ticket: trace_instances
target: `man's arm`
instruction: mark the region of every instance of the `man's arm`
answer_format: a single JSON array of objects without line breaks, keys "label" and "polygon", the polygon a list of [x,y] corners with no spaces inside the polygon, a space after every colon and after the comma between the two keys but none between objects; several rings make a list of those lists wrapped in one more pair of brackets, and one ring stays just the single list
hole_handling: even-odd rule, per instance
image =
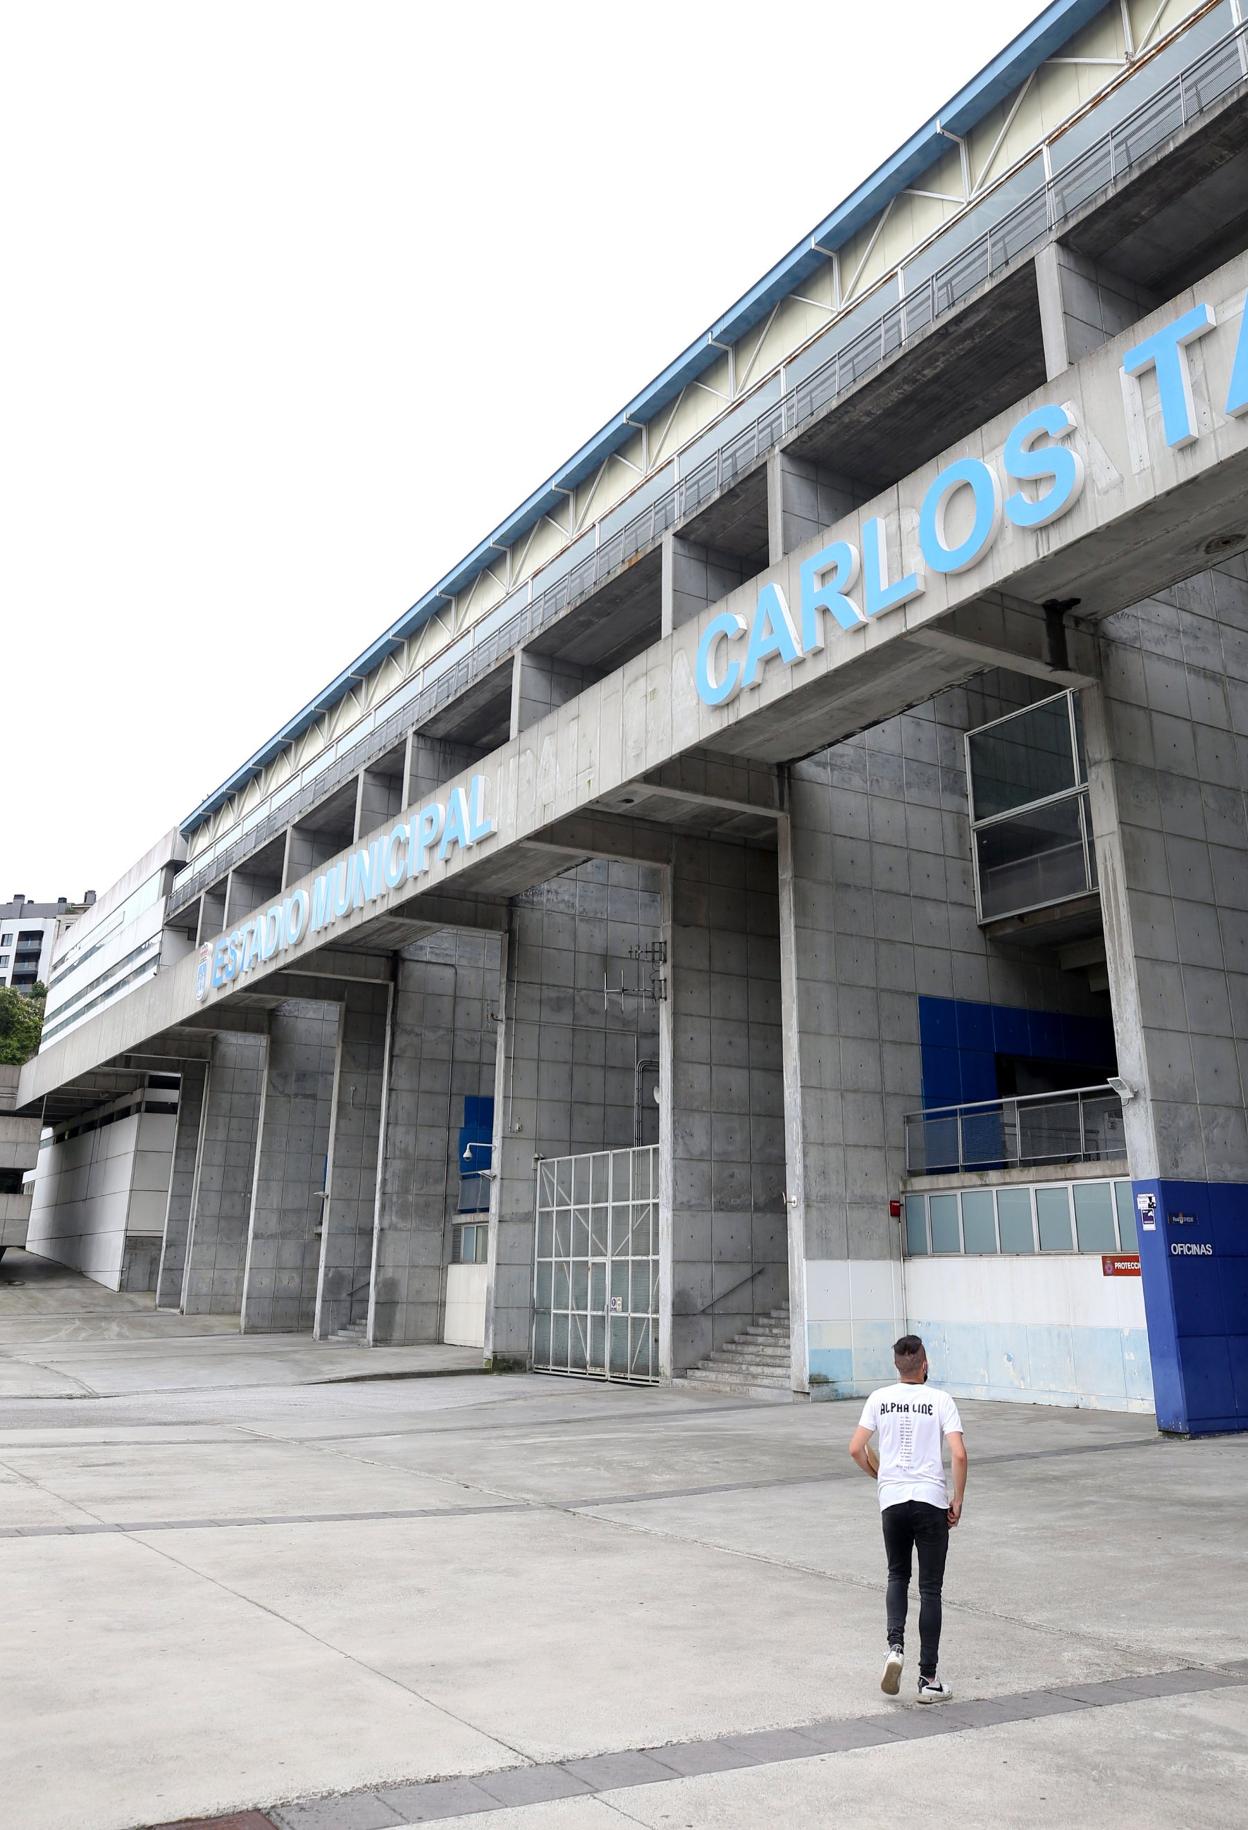
[{"label": "man's arm", "polygon": [[963,1434],[959,1431],[950,1431],[947,1439],[950,1446],[953,1494],[948,1510],[948,1519],[951,1527],[956,1526],[960,1519],[968,1472],[968,1458]]},{"label": "man's arm", "polygon": [[872,1479],[876,1479],[876,1468],[872,1465],[867,1446],[873,1433],[869,1427],[860,1425],[853,1434],[849,1447],[849,1454],[862,1471]]}]

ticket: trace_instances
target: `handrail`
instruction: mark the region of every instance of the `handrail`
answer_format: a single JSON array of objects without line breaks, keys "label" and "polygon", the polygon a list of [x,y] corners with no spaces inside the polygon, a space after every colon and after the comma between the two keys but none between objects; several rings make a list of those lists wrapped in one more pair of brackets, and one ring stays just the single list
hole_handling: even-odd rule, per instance
[{"label": "handrail", "polygon": [[[1177,100],[1181,128],[1245,81],[1248,19],[1214,42],[1071,162],[930,275],[917,292],[906,294],[701,464],[603,542],[594,523],[595,546],[589,554],[482,640],[479,653],[468,631],[466,652],[386,721],[384,740],[381,726],[366,734],[339,761],[353,759],[348,775],[368,762],[358,749],[378,755],[484,674],[525,639],[601,586],[660,537],[746,473],[777,444],[890,359],[994,275],[1041,244],[1062,223],[1108,189],[1169,136],[1168,109]],[[278,830],[346,777],[332,769],[305,786],[317,789],[310,802],[295,795],[232,846],[170,891],[167,913],[177,912],[245,855]],[[1200,90],[1201,73],[1209,74],[1232,46],[1239,52],[1230,81],[1206,94]],[[1158,116],[1164,131],[1134,136]],[[759,390],[775,376],[760,378]]]},{"label": "handrail", "polygon": [[1031,1095],[1004,1095],[994,1099],[928,1109],[905,1115],[903,1120],[907,1174],[1023,1167],[1053,1161],[1098,1161],[1120,1153],[1118,1138],[1110,1136],[1114,1123],[1121,1124],[1121,1096],[1109,1082],[1089,1087],[1062,1089]]},{"label": "handrail", "polygon": [[1114,1088],[1106,1082],[1078,1088],[1058,1089],[1031,1095],[1001,1095],[989,1100],[974,1102],[965,1102],[938,1108],[926,1108],[904,1115],[907,1122],[912,1118],[928,1119],[1008,1104],[1019,1106],[1043,1101],[1068,1100],[1085,1095],[1102,1094],[1116,1094]]},{"label": "handrail", "polygon": [[705,1313],[712,1308],[720,1301],[733,1294],[750,1282],[770,1266],[765,1263],[756,1267],[727,1290],[719,1293],[694,1313],[699,1315]]}]

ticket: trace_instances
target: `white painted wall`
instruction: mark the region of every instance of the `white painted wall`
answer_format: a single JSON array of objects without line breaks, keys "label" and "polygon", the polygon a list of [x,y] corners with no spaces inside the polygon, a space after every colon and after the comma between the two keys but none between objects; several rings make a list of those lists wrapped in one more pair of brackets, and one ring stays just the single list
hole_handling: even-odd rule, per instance
[{"label": "white painted wall", "polygon": [[908,1329],[923,1335],[935,1381],[956,1395],[1152,1413],[1151,1375],[1141,1280],[1136,1277],[1104,1277],[1099,1254],[1053,1254],[1030,1257],[1000,1256],[932,1257],[906,1260],[903,1269]]},{"label": "white painted wall", "polygon": [[163,1232],[176,1120],[171,1114],[136,1113],[59,1143],[48,1141],[41,1150],[33,1196],[27,1242],[30,1251],[77,1269],[113,1290],[120,1289],[128,1240],[159,1240]]},{"label": "white painted wall", "polygon": [[469,1264],[448,1266],[443,1341],[447,1344],[484,1347],[488,1264]]}]

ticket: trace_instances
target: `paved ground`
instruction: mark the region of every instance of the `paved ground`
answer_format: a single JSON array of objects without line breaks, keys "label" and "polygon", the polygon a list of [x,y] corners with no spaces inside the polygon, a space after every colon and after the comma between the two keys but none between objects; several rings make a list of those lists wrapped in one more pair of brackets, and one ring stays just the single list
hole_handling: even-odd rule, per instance
[{"label": "paved ground", "polygon": [[781,1407],[536,1378],[464,1376],[308,1384],[383,1356],[205,1334],[64,1276],[11,1283],[32,1261],[6,1258],[0,1276],[0,1540],[0,1667],[6,1674],[0,1793],[14,1830],[117,1830],[252,1809],[281,1830],[372,1830],[430,1820],[502,1830],[609,1830],[620,1822],[696,1830],[852,1824],[1224,1826],[1243,1821],[1248,1774],[1248,1439],[1163,1443],[1140,1417],[967,1404],[971,1495],[950,1556],[943,1669],[964,1701],[932,1711],[914,1705],[911,1666],[898,1702],[879,1694],[883,1604],[875,1495],[844,1454],[854,1406]]}]

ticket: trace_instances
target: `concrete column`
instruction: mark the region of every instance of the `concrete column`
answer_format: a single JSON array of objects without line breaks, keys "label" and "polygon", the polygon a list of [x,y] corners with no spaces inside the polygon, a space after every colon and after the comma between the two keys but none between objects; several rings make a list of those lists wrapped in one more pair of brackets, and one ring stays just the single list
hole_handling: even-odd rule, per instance
[{"label": "concrete column", "polygon": [[1092,803],[1120,1074],[1135,1091],[1123,1109],[1134,1189],[1157,1418],[1162,1430],[1196,1434],[1248,1428],[1248,980],[1248,826],[1244,742],[1248,713],[1248,564],[1237,560],[1106,620],[1101,626],[1103,690],[1084,696]]},{"label": "concrete column", "polygon": [[182,1064],[175,1137],[161,1256],[157,1275],[156,1307],[177,1309],[181,1301],[189,1229],[193,1207],[197,1166],[200,1159],[201,1136],[209,1063],[188,1061]]},{"label": "concrete column", "polygon": [[776,564],[797,547],[825,531],[866,497],[866,492],[820,466],[781,450],[773,450],[767,457],[769,564]]},{"label": "concrete column", "polygon": [[342,848],[334,837],[293,824],[286,831],[282,879],[283,888],[290,887]]},{"label": "concrete column", "polygon": [[466,1097],[493,1094],[497,1013],[501,1006],[500,941],[497,935],[448,930],[407,949],[399,962],[395,996],[376,1245],[373,1341],[377,1344],[404,1344],[440,1340],[451,1223],[459,1205],[460,1169],[458,1142]]},{"label": "concrete column", "polygon": [[222,883],[205,891],[201,899],[196,941],[197,946],[216,939],[225,929],[226,884]]},{"label": "concrete column", "polygon": [[505,951],[505,992],[495,1080],[495,1148],[490,1220],[490,1280],[487,1298],[486,1357],[496,1367],[528,1364],[531,1343],[535,1158],[632,1146],[640,1117],[642,1143],[654,1143],[658,1128],[654,1105],[637,1104],[639,1062],[659,1057],[659,1007],[646,995],[651,969],[630,957],[630,950],[660,938],[660,874],[653,866],[597,858],[517,898]]},{"label": "concrete column", "polygon": [[741,584],[753,571],[737,556],[720,552],[668,531],[661,540],[661,634],[666,636]]},{"label": "concrete column", "polygon": [[438,739],[427,738],[412,734],[408,764],[408,778],[405,805],[412,805],[433,798],[442,786],[470,767],[483,753],[469,745]]},{"label": "concrete column", "polygon": [[678,1374],[782,1302],[788,1294],[778,900],[775,853],[738,845],[680,839],[673,862],[669,909],[670,1000],[663,1013],[664,1069],[661,1083],[668,1112],[663,1160],[663,1229],[671,1249],[660,1275],[671,1285],[660,1355],[666,1372]]},{"label": "concrete column", "polygon": [[313,1325],[319,1265],[323,1199],[339,1016],[338,1005],[291,999],[272,1011],[261,1097],[242,1307],[242,1332],[310,1331]]},{"label": "concrete column", "polygon": [[329,1133],[330,1142],[315,1332],[319,1339],[369,1315],[381,1137],[385,1114],[391,995],[391,985],[352,985],[344,1002],[339,1029]]},{"label": "concrete column", "polygon": [[1097,265],[1058,242],[1050,242],[1036,256],[1035,265],[1046,371],[1050,381],[1145,315],[1160,302],[1134,282]]},{"label": "concrete column", "polygon": [[[901,1226],[888,1209],[906,1179],[904,1117],[925,1107],[990,1099],[997,1094],[995,1037],[1029,1027],[1029,1011],[1043,1015],[1046,1055],[1063,1053],[1062,1035],[1098,1037],[1108,1026],[1086,978],[1059,968],[1056,947],[1026,951],[989,941],[977,923],[967,812],[963,733],[1045,695],[1043,686],[1014,675],[984,675],[789,770],[789,815],[781,834],[780,876],[788,1199],[792,1257],[795,1371],[805,1362],[813,1396],[852,1396],[891,1376],[891,1344],[907,1321],[901,1279]],[[957,1318],[931,1315],[908,1318],[928,1327]]]},{"label": "concrete column", "polygon": [[404,806],[406,751],[397,769],[367,766],[360,773],[358,780],[357,806],[354,837],[357,841],[398,814]]},{"label": "concrete column", "polygon": [[240,1312],[266,1044],[264,1036],[222,1033],[215,1038],[206,1090],[183,1285],[182,1308],[187,1313],[234,1314]]},{"label": "concrete column", "polygon": [[561,662],[556,656],[520,649],[513,658],[511,717],[511,738],[579,694],[595,676],[585,669]]},{"label": "concrete column", "polygon": [[244,917],[279,893],[282,886],[280,862],[273,870],[238,867],[228,874],[223,929],[231,928]]}]

